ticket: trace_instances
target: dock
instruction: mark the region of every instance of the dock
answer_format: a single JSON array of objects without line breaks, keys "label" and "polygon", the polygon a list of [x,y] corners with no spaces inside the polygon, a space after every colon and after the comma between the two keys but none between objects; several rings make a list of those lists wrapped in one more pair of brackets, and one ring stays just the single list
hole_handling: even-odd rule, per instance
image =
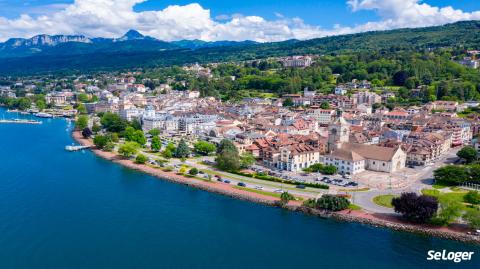
[{"label": "dock", "polygon": [[0,124],[42,124],[42,122],[40,121],[31,120],[19,119],[13,119],[9,120],[0,120]]},{"label": "dock", "polygon": [[65,149],[66,151],[73,152],[82,150],[87,149],[88,149],[92,146],[66,146]]}]

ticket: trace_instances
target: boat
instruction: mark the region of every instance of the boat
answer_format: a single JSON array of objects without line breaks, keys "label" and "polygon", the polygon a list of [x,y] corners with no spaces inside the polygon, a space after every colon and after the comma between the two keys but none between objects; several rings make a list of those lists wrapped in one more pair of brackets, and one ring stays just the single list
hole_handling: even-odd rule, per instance
[{"label": "boat", "polygon": [[33,115],[40,118],[53,118],[54,116],[52,114],[41,112],[37,113]]}]

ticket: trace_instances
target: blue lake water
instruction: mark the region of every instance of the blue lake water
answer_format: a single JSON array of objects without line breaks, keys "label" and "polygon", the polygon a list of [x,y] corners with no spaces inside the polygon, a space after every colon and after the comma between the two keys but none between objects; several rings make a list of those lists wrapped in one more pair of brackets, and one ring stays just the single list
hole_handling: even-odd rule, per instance
[{"label": "blue lake water", "polygon": [[[0,124],[0,269],[17,269],[136,268],[323,268],[480,268],[480,247],[456,242],[381,229],[353,223],[342,223],[241,201],[167,182],[130,170],[96,157],[90,151],[71,153],[64,151],[64,146],[72,143],[66,120],[61,119],[46,119],[42,125],[14,125]],[[472,261],[459,263],[426,261],[426,252],[430,250],[475,251]],[[0,118],[27,117],[6,112],[0,108]]]}]

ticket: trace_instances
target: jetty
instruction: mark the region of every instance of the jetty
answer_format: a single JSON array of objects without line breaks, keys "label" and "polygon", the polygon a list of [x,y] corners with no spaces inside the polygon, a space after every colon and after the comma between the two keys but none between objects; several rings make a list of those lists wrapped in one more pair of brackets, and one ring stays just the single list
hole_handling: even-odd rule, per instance
[{"label": "jetty", "polygon": [[42,124],[42,122],[40,121],[31,120],[23,119],[11,119],[7,120],[3,119],[4,120],[0,120],[0,124]]},{"label": "jetty", "polygon": [[79,151],[81,150],[88,149],[92,146],[74,146],[70,145],[65,147],[65,150],[71,152]]}]

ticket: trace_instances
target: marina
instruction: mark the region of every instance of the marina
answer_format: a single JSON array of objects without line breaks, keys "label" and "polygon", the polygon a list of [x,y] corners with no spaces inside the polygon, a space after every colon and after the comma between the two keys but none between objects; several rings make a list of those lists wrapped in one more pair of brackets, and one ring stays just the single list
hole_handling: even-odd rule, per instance
[{"label": "marina", "polygon": [[31,120],[23,119],[11,119],[7,120],[4,119],[0,120],[0,124],[32,124],[36,125],[41,124],[43,123],[40,121]]}]

